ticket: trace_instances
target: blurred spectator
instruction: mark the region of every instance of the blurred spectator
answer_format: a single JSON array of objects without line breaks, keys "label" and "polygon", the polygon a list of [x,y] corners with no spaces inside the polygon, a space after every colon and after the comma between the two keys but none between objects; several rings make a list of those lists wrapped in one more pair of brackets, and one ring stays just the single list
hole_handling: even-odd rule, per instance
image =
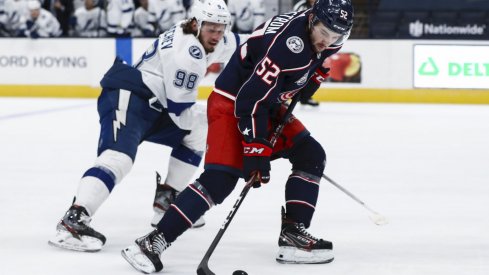
[{"label": "blurred spectator", "polygon": [[309,9],[312,7],[315,1],[316,0],[300,0],[294,5],[293,10],[294,11],[301,11]]},{"label": "blurred spectator", "polygon": [[265,21],[265,10],[263,0],[228,0],[228,7],[232,17],[233,27],[237,33],[251,33],[258,26]]},{"label": "blurred spectator", "polygon": [[149,0],[148,6],[148,10],[150,15],[149,21],[155,24],[158,28],[158,32],[163,32],[167,30],[180,21],[186,18],[186,13],[185,9],[181,0]]},{"label": "blurred spectator", "polygon": [[0,37],[3,37],[10,36],[10,33],[7,27],[9,23],[9,15],[7,9],[7,0],[0,0]]},{"label": "blurred spectator", "polygon": [[29,13],[26,17],[22,19],[21,31],[20,36],[25,36],[33,38],[46,37],[57,37],[61,35],[60,25],[56,18],[48,11],[41,8],[41,3],[36,0],[29,0],[27,3],[27,8]]},{"label": "blurred spectator", "polygon": [[155,29],[154,24],[149,23],[149,18],[150,16],[148,10],[148,0],[139,0],[140,7],[136,9],[134,16],[134,23],[135,27],[133,31],[132,36],[137,37],[151,37],[155,36]]},{"label": "blurred spectator", "polygon": [[17,1],[13,0],[0,0],[0,37],[4,36],[6,37],[19,36],[23,24],[22,19],[27,13],[27,1],[21,0]]},{"label": "blurred spectator", "polygon": [[188,11],[192,4],[193,4],[193,0],[183,0],[182,3],[186,11]]},{"label": "blurred spectator", "polygon": [[75,31],[74,36],[87,37],[102,37],[106,36],[106,30],[107,26],[106,19],[106,15],[105,11],[101,9],[98,5],[98,0],[85,0],[85,4],[84,7],[81,7],[76,10],[72,21],[72,25]]},{"label": "blurred spectator", "polygon": [[2,34],[5,27],[4,27],[7,22],[8,17],[5,9],[5,4],[6,0],[0,0],[0,36],[4,36]]},{"label": "blurred spectator", "polygon": [[69,21],[74,11],[73,0],[43,0],[42,8],[46,10],[51,12],[56,18],[60,24],[62,31],[62,36],[68,36],[69,26],[70,28]]},{"label": "blurred spectator", "polygon": [[107,31],[109,36],[118,37],[129,37],[134,27],[133,21],[134,9],[134,4],[133,0],[109,0],[107,10]]},{"label": "blurred spectator", "polygon": [[[72,0],[73,2],[74,9],[75,11],[80,8],[85,6],[85,1],[83,0]],[[106,3],[102,1],[98,2],[103,5],[100,5],[101,8],[105,10],[105,6],[104,3]]]}]

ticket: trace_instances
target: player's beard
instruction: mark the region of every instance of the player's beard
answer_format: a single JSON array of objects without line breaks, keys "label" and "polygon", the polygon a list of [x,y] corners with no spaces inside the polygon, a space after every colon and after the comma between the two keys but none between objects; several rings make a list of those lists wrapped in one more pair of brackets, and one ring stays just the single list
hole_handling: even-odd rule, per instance
[{"label": "player's beard", "polygon": [[203,41],[202,40],[200,37],[199,39],[206,52],[206,54],[208,54],[214,52],[214,51],[217,46],[217,44],[214,46],[210,45],[210,43]]},{"label": "player's beard", "polygon": [[[311,45],[311,47],[316,54],[320,53],[325,50],[326,50],[329,45],[325,45],[324,43],[318,42],[320,40],[318,39],[315,40],[313,34],[313,28],[312,24],[309,24],[307,30],[310,39]],[[323,50],[320,50],[321,49]]]},{"label": "player's beard", "polygon": [[204,47],[207,54],[214,52],[215,48],[216,47],[208,48],[209,47]]},{"label": "player's beard", "polygon": [[309,21],[309,24],[307,26],[307,32],[309,36],[309,39],[311,43],[311,47],[314,52],[317,53],[319,52],[315,44],[316,44],[314,40],[313,39],[312,30],[313,26],[312,22]]}]

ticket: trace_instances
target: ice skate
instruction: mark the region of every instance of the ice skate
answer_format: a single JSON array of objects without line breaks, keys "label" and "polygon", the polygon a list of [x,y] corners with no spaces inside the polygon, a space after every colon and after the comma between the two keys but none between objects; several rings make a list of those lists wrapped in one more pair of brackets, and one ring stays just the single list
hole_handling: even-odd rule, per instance
[{"label": "ice skate", "polygon": [[315,264],[328,263],[333,261],[334,257],[332,252],[333,246],[331,242],[321,239],[319,239],[309,234],[306,230],[304,224],[291,221],[287,219],[284,208],[282,206],[282,225],[278,243],[279,247],[279,251],[276,259],[278,263],[297,264]]},{"label": "ice skate", "polygon": [[[151,226],[156,228],[157,225],[164,215],[169,208],[171,204],[175,202],[176,198],[180,192],[174,189],[170,186],[166,184],[161,185],[161,176],[156,172],[156,184],[157,184],[154,202],[153,205],[154,214],[153,218],[151,222]],[[197,228],[201,227],[205,225],[205,221],[202,215],[193,225],[192,228]]]},{"label": "ice skate", "polygon": [[148,234],[135,240],[135,244],[132,245],[122,250],[121,253],[125,260],[129,262],[135,269],[146,274],[148,274],[161,271],[163,269],[163,265],[160,259],[161,253],[169,247],[172,243],[167,243],[163,235],[156,230],[155,230]]},{"label": "ice skate", "polygon": [[48,241],[50,245],[61,248],[71,250],[87,252],[97,252],[102,248],[106,241],[106,237],[89,226],[91,219],[86,209],[82,206],[72,205],[58,224],[56,228],[56,235]]}]

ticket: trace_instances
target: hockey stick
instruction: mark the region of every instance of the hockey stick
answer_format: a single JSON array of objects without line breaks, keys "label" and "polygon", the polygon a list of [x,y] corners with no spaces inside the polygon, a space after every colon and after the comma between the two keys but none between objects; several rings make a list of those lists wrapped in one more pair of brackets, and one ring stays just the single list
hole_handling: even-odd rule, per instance
[{"label": "hockey stick", "polygon": [[[211,256],[218,244],[228,227],[235,215],[245,197],[255,181],[256,177],[256,173],[246,184],[234,205],[217,234],[207,251],[200,263],[197,270],[197,275],[216,275],[210,269],[208,265],[209,260]],[[283,117],[283,121],[277,126],[272,137],[270,141],[273,147],[278,139],[289,119],[292,113],[292,112],[300,98],[300,94],[296,94],[293,98]]]},{"label": "hockey stick", "polygon": [[358,198],[353,194],[340,185],[324,174],[321,176],[355,201],[360,204],[367,210],[371,213],[370,218],[376,225],[384,225],[388,223],[388,222],[387,218],[377,212],[373,210],[364,202]]}]

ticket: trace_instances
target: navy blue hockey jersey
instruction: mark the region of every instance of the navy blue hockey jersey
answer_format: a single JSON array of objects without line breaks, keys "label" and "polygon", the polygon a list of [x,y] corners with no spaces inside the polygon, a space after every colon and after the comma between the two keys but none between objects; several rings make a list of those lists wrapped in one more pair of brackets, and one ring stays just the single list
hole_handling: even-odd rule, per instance
[{"label": "navy blue hockey jersey", "polygon": [[315,53],[311,44],[308,28],[308,17],[310,10],[305,11],[287,13],[273,17],[255,30],[246,43],[242,45],[237,49],[224,70],[216,80],[214,92],[218,93],[230,99],[235,101],[235,115],[239,120],[239,130],[248,138],[268,138],[267,127],[270,108],[274,105],[286,101],[294,96],[309,80],[315,71],[327,57],[337,52],[341,46],[331,47],[320,53]]}]

